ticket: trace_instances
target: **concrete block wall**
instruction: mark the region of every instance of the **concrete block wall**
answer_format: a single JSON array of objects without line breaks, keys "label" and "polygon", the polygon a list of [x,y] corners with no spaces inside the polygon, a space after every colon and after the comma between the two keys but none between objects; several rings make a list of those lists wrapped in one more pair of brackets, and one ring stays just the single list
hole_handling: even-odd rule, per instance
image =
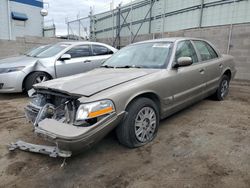
[{"label": "concrete block wall", "polygon": [[[208,40],[214,44],[218,48],[221,53],[226,54],[227,52],[230,30],[230,25],[224,25],[226,26],[221,26],[201,28],[191,29],[178,31],[174,32],[160,33],[143,35],[139,35],[134,42],[140,41],[160,38],[173,37],[189,37],[202,38]],[[236,79],[250,80],[250,24],[237,24],[232,27],[231,42],[229,54],[235,56],[236,66],[238,71],[236,75]],[[121,45],[122,47],[130,44],[130,37],[121,37]],[[98,43],[99,42],[107,43],[112,45],[112,41],[104,39],[97,39]]]},{"label": "concrete block wall", "polygon": [[25,36],[27,37],[18,37],[17,40],[13,41],[14,40],[8,41],[10,40],[0,40],[0,59],[2,59],[6,57],[15,56],[21,54],[22,54],[35,47],[48,44],[64,41],[66,40],[64,40],[53,38],[34,37],[30,36]]}]

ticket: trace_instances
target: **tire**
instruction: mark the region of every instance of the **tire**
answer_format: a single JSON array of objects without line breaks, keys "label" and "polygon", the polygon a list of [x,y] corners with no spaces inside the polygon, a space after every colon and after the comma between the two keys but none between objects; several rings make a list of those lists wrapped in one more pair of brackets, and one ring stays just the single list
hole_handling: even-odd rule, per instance
[{"label": "tire", "polygon": [[228,94],[229,90],[229,86],[230,80],[228,76],[227,75],[223,75],[220,82],[219,86],[215,94],[214,95],[215,99],[219,101],[221,101],[225,99],[225,98]]},{"label": "tire", "polygon": [[[134,148],[142,146],[150,142],[156,137],[158,129],[159,123],[159,110],[156,104],[151,100],[147,98],[138,98],[129,105],[127,109],[127,114],[122,123],[118,125],[117,129],[116,130],[117,137],[119,141],[121,144],[130,148]],[[147,116],[145,114],[150,115],[146,117]],[[141,135],[139,133],[142,131]],[[136,122],[137,119],[137,124]],[[149,133],[147,134],[144,133]]]},{"label": "tire", "polygon": [[46,82],[44,81],[50,80],[50,76],[46,73],[42,72],[34,72],[29,75],[28,76],[25,80],[24,83],[24,89],[26,92],[30,90],[31,88],[32,90],[33,85],[39,83]]}]

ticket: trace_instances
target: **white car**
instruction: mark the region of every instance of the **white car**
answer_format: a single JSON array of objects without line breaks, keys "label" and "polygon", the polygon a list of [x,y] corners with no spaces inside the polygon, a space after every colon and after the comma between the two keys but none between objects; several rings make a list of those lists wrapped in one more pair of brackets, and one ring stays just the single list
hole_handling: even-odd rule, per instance
[{"label": "white car", "polygon": [[61,42],[56,44],[43,46],[34,49],[22,56],[14,57],[0,60],[0,93],[11,93],[18,92],[27,91],[32,88],[34,84],[57,78],[68,76],[89,71],[100,66],[104,60],[112,56],[112,54],[118,50],[106,44],[91,42]]}]

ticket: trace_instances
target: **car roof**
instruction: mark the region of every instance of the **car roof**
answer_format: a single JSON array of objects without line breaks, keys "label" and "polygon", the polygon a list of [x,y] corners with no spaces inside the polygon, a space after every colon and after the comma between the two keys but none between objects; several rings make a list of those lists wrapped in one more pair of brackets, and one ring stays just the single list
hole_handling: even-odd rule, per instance
[{"label": "car roof", "polygon": [[175,42],[181,40],[203,40],[204,42],[204,39],[197,38],[185,37],[171,37],[167,38],[163,38],[159,39],[148,40],[140,42],[134,43],[135,44],[149,43],[154,42]]},{"label": "car roof", "polygon": [[58,44],[64,44],[75,45],[90,44],[104,45],[108,45],[107,44],[95,42],[85,41],[64,41],[62,42],[58,42]]},{"label": "car roof", "polygon": [[59,42],[55,44],[67,44],[72,46],[83,45],[101,45],[106,47],[110,49],[115,52],[117,51],[117,49],[107,44],[103,43],[96,42],[84,41],[61,41],[63,42]]}]

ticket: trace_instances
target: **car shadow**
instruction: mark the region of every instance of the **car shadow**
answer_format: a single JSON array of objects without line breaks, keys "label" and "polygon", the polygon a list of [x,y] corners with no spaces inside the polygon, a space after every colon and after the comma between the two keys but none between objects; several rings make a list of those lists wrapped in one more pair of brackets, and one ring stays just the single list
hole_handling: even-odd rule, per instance
[{"label": "car shadow", "polygon": [[0,100],[7,100],[16,99],[27,98],[28,97],[27,94],[23,93],[7,93],[5,94],[0,94]]}]

